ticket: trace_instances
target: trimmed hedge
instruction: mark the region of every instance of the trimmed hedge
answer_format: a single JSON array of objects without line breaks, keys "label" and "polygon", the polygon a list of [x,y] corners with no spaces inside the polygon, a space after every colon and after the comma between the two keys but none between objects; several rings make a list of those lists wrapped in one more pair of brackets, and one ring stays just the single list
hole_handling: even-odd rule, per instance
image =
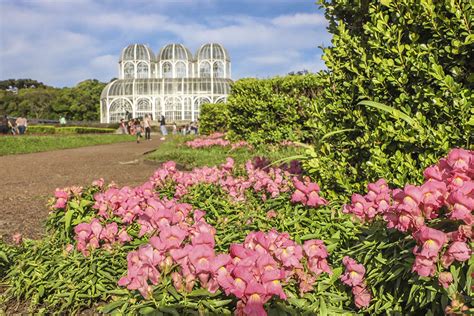
[{"label": "trimmed hedge", "polygon": [[199,120],[199,130],[200,134],[208,135],[217,132],[223,132],[227,131],[228,118],[228,114],[227,107],[226,103],[206,103],[201,105],[201,108]]},{"label": "trimmed hedge", "polygon": [[103,128],[85,127],[77,126],[59,127],[44,125],[45,126],[39,125],[35,125],[31,126],[28,126],[27,133],[30,134],[83,134],[106,133],[113,133],[117,129],[109,128]]},{"label": "trimmed hedge", "polygon": [[[473,19],[468,14],[472,9],[468,0],[428,2],[409,0],[402,2],[389,0],[377,2],[320,1],[330,22],[329,30],[333,35],[332,46],[325,49],[323,56],[329,71],[313,75],[284,77],[264,80],[244,79],[235,83],[228,101],[230,137],[245,139],[253,143],[278,142],[285,139],[309,142],[315,147],[307,152],[306,170],[326,189],[335,192],[348,192],[361,191],[367,182],[383,177],[393,184],[401,186],[405,183],[420,183],[423,176],[416,171],[432,164],[454,147],[472,148],[474,137],[473,77],[472,70]],[[360,104],[364,100],[376,101],[389,107],[372,103]]]},{"label": "trimmed hedge", "polygon": [[233,85],[227,104],[229,121],[228,125],[230,138],[240,138],[245,139],[255,144],[267,142],[279,142],[283,140],[309,140],[315,133],[309,128],[307,123],[315,113],[315,103],[322,90],[320,74],[311,74],[307,75],[279,77],[268,79],[255,79],[251,78],[239,80]]}]

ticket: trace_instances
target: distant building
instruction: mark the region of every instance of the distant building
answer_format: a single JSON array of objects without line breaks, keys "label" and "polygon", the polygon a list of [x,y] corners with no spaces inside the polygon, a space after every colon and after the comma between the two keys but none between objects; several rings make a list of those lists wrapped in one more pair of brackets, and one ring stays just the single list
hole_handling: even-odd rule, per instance
[{"label": "distant building", "polygon": [[167,122],[179,122],[194,121],[199,117],[200,105],[204,103],[216,103],[225,102],[230,91],[231,77],[231,64],[229,54],[221,44],[210,43],[200,47],[194,57],[187,48],[180,44],[171,44],[164,46],[156,57],[148,46],[141,44],[133,44],[123,49],[119,62],[119,79],[110,82],[102,91],[100,110],[102,123],[108,123],[119,122],[128,110],[134,117],[142,117],[150,113],[155,121],[161,115],[165,115]]}]

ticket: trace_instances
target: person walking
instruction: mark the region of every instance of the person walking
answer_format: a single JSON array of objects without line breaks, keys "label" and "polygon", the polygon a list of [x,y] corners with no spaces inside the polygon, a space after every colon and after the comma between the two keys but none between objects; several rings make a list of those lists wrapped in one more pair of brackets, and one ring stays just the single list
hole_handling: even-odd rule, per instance
[{"label": "person walking", "polygon": [[165,140],[166,135],[167,137],[167,133],[165,117],[164,115],[161,115],[160,123],[160,127],[162,135],[161,140]]},{"label": "person walking", "polygon": [[177,126],[176,122],[173,122],[172,130],[172,134],[175,135],[177,134]]},{"label": "person walking", "polygon": [[140,143],[140,140],[142,136],[143,127],[142,126],[143,122],[142,124],[139,119],[136,119],[134,124],[135,132],[135,133],[137,137],[137,143]]},{"label": "person walking", "polygon": [[27,128],[27,122],[26,118],[24,118],[20,116],[16,120],[16,126],[18,130],[20,135],[23,135],[25,132]]},{"label": "person walking", "polygon": [[146,113],[143,123],[145,130],[145,139],[147,140],[151,140],[151,119],[149,115],[147,114]]},{"label": "person walking", "polygon": [[121,133],[123,134],[127,134],[127,125],[124,120],[125,119],[121,119],[120,121],[120,125]]}]

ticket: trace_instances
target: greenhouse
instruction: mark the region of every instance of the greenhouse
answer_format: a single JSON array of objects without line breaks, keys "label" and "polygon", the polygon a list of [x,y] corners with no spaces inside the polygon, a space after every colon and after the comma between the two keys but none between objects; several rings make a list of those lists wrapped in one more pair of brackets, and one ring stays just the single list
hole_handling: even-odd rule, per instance
[{"label": "greenhouse", "polygon": [[165,116],[168,122],[185,122],[194,121],[199,119],[200,105],[204,103],[218,103],[225,102],[230,91],[231,77],[231,64],[228,52],[221,44],[210,43],[201,46],[195,56],[185,47],[181,44],[171,44],[164,46],[156,57],[153,52],[148,46],[141,44],[130,45],[123,50],[119,60],[119,79],[110,82],[104,89],[101,95],[101,103],[100,110],[102,123],[115,123],[126,117],[127,111],[134,117],[142,117],[148,114],[155,119],[161,115]]}]

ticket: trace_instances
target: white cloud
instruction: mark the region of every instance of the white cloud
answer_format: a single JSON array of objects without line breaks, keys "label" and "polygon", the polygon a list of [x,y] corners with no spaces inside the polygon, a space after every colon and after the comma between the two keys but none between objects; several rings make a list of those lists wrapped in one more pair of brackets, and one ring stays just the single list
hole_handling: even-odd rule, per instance
[{"label": "white cloud", "polygon": [[[326,22],[321,14],[300,13],[261,17],[240,14],[236,15],[217,14],[203,18],[193,18],[192,8],[203,6],[215,6],[216,0],[192,1],[188,0],[151,2],[142,0],[134,1],[125,8],[110,0],[99,2],[90,0],[74,1],[37,1],[18,4],[12,1],[4,2],[0,1],[0,79],[12,77],[28,77],[56,85],[73,85],[90,77],[105,81],[117,75],[117,63],[122,48],[129,44],[147,42],[157,54],[160,46],[170,42],[181,42],[195,51],[200,45],[209,42],[220,42],[229,50],[233,64],[233,72],[236,77],[258,76],[269,76],[302,69],[317,70],[323,67],[316,54],[318,45],[329,44],[329,36],[325,30]],[[166,6],[182,7],[180,19],[167,10]],[[136,11],[133,6],[146,9]]]},{"label": "white cloud", "polygon": [[279,16],[273,19],[272,18],[272,23],[279,26],[288,27],[313,26],[327,26],[327,21],[324,16],[325,15],[319,14],[298,13],[293,15],[285,15]]}]

